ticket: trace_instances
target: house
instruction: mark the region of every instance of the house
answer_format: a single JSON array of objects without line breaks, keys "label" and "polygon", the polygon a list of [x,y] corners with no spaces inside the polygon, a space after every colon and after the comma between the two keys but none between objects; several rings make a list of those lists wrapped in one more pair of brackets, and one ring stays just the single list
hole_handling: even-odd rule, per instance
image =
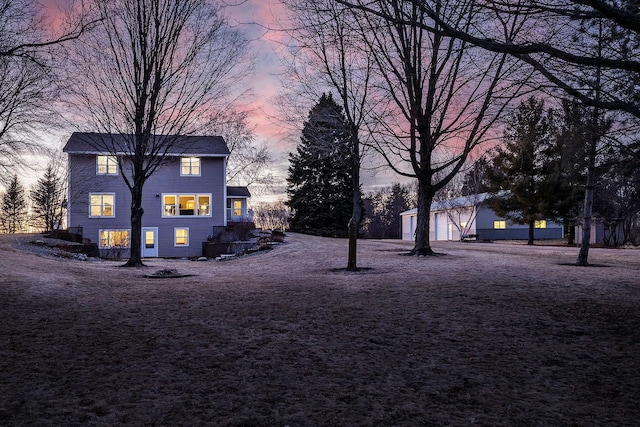
[{"label": "house", "polygon": [[[219,234],[232,222],[247,221],[251,219],[247,204],[250,193],[245,187],[226,187],[226,162],[230,153],[224,139],[219,136],[188,136],[179,138],[165,155],[163,165],[153,173],[144,185],[142,200],[144,212],[142,219],[142,257],[177,257],[200,256],[202,252],[202,244],[211,236]],[[81,235],[84,240],[97,243],[102,256],[128,257],[130,237],[130,214],[131,194],[121,175],[122,170],[130,166],[120,150],[103,150],[98,147],[124,147],[124,137],[120,135],[89,133],[73,133],[63,149],[68,155],[68,209],[67,224],[70,231]]]},{"label": "house", "polygon": [[[430,206],[430,241],[460,240],[470,237],[477,240],[524,240],[528,238],[528,225],[516,224],[504,218],[498,216],[486,205],[487,193],[483,193],[435,202]],[[562,225],[548,220],[541,220],[535,222],[534,239],[559,239],[564,237],[564,230]],[[401,213],[402,235],[403,240],[414,240],[417,220],[417,209],[412,209]]]}]

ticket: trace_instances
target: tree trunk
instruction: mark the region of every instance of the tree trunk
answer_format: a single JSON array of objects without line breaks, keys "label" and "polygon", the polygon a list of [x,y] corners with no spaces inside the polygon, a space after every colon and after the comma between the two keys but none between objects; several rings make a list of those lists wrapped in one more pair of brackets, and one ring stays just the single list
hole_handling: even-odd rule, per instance
[{"label": "tree trunk", "polygon": [[574,245],[575,243],[575,225],[570,221],[565,221],[564,223],[567,230],[566,237],[567,235],[567,244],[570,245]]},{"label": "tree trunk", "polygon": [[529,226],[528,233],[528,238],[527,245],[533,245],[534,243],[535,222],[534,220],[530,220],[528,226]]},{"label": "tree trunk", "polygon": [[360,162],[359,141],[357,135],[357,129],[352,129],[351,144],[352,166],[352,188],[353,194],[352,199],[353,203],[352,210],[352,214],[348,226],[348,261],[346,271],[357,271],[357,241],[359,225],[362,214],[362,205],[360,189],[360,181],[359,177],[360,169]]},{"label": "tree trunk", "polygon": [[353,215],[350,220],[348,226],[348,237],[349,241],[348,246],[348,261],[346,269],[348,271],[358,271],[357,262],[357,245],[358,223],[354,205],[354,211]]},{"label": "tree trunk", "polygon": [[591,134],[591,138],[588,155],[587,172],[587,183],[585,191],[583,227],[582,234],[582,240],[577,262],[581,266],[588,266],[588,257],[591,239],[591,230],[593,210],[593,203],[595,184],[595,164],[597,153],[597,144],[599,139],[597,126],[598,126],[599,111],[595,109],[593,115]]},{"label": "tree trunk", "polygon": [[429,181],[428,183],[423,180],[419,180],[418,185],[418,195],[417,218],[415,237],[415,245],[413,249],[410,253],[411,255],[428,256],[436,254],[430,247],[429,228],[430,230],[430,208],[434,195],[433,188]]},{"label": "tree trunk", "polygon": [[124,267],[141,267],[145,266],[142,261],[142,256],[141,252],[142,246],[142,218],[144,211],[142,207],[142,184],[137,182],[131,190],[132,201],[131,204],[131,223],[130,246],[130,257]]},{"label": "tree trunk", "polygon": [[581,266],[587,266],[591,237],[592,214],[594,193],[595,173],[595,148],[592,153],[589,154],[587,174],[587,184],[585,192],[584,207],[584,213],[581,245],[577,261],[577,264]]}]

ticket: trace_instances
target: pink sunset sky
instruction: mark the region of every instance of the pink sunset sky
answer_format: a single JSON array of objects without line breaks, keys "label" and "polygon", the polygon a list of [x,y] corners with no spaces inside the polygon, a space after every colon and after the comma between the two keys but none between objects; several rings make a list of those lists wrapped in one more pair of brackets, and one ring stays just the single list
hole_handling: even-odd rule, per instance
[{"label": "pink sunset sky", "polygon": [[[275,51],[282,46],[278,41],[282,36],[268,28],[274,28],[280,6],[277,1],[267,0],[226,0],[223,2],[229,6],[224,11],[231,25],[240,29],[251,42],[252,52],[255,56],[255,68],[252,76],[245,81],[245,87],[240,89],[249,91],[242,101],[243,108],[248,111],[251,123],[255,128],[256,144],[266,143],[273,154],[273,172],[279,182],[274,189],[276,195],[265,199],[283,198],[288,162],[288,153],[294,150],[300,134],[277,121],[278,110],[275,105],[278,92],[282,86],[281,76],[283,69]],[[366,190],[404,180],[388,172],[378,170],[374,172],[363,170],[362,179]],[[75,0],[41,0],[45,13],[53,26],[59,23],[64,10],[69,4],[73,4]]]}]

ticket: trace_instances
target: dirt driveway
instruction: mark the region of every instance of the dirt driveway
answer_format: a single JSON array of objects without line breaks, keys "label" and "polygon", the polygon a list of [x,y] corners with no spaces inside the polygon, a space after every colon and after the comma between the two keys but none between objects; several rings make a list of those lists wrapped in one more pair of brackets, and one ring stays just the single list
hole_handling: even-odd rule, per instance
[{"label": "dirt driveway", "polygon": [[[11,236],[0,236],[0,425],[68,425],[363,426],[479,425],[494,426],[633,426],[640,418],[640,250],[592,250],[591,261],[599,266],[583,268],[567,265],[575,261],[577,248],[477,243],[443,243],[434,246],[445,256],[423,258],[402,256],[411,246],[401,241],[360,241],[359,250],[360,273],[345,273],[347,241],[289,234],[286,243],[269,252],[223,262],[150,260],[146,269],[123,269],[113,262],[82,261],[38,256],[13,249]],[[144,274],[171,267],[194,276],[177,279],[147,279]]]}]

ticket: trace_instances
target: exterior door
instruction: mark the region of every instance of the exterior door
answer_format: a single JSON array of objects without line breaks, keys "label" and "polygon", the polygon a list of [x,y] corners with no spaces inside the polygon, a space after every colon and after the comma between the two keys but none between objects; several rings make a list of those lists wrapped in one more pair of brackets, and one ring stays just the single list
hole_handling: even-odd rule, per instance
[{"label": "exterior door", "polygon": [[142,227],[142,258],[158,257],[158,227]]},{"label": "exterior door", "polygon": [[448,229],[447,214],[443,212],[435,214],[435,227],[434,225],[435,232],[435,236],[434,241],[442,241],[447,240]]}]

